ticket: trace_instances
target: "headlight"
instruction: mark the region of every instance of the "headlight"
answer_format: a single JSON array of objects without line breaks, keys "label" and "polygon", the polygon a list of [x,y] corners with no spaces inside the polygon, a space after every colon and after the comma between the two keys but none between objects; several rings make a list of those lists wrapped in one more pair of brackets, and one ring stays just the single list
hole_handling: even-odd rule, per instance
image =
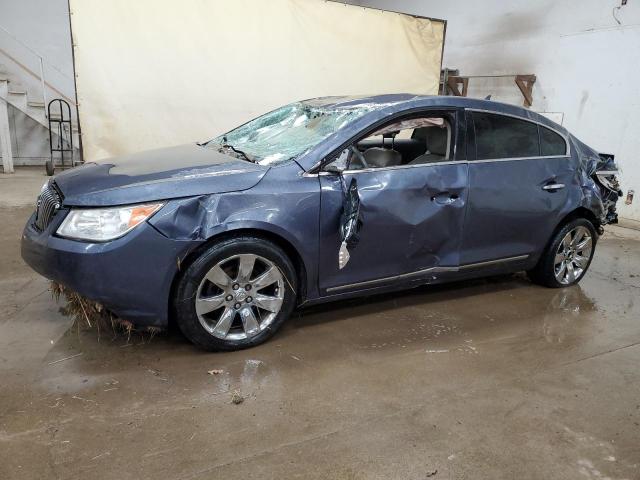
[{"label": "headlight", "polygon": [[58,229],[57,234],[61,236],[76,239],[100,242],[112,240],[122,236],[150,217],[162,207],[162,203],[135,205],[119,207],[83,209],[72,209]]}]

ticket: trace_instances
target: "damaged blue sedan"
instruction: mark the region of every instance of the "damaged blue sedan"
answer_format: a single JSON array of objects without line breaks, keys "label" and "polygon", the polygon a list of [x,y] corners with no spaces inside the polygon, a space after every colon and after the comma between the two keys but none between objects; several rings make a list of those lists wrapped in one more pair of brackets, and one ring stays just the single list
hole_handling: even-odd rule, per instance
[{"label": "damaged blue sedan", "polygon": [[166,327],[171,319],[194,344],[208,350],[232,350],[258,345],[274,334],[296,307],[428,284],[525,270],[533,281],[549,287],[566,287],[579,282],[587,272],[604,225],[618,221],[615,208],[619,193],[613,157],[594,151],[554,122],[529,110],[495,102],[452,97],[385,95],[370,97],[328,97],[297,102],[272,111],[206,143],[167,148],[84,165],[59,174],[44,186],[22,236],[22,256],[33,269],[138,326]]}]

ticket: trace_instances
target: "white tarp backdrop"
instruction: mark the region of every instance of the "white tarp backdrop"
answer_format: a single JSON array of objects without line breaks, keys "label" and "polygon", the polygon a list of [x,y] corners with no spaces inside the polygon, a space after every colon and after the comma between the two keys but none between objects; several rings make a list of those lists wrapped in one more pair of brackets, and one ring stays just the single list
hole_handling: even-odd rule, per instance
[{"label": "white tarp backdrop", "polygon": [[317,0],[135,0],[70,0],[78,100],[85,160],[91,161],[123,153],[209,139],[277,106],[305,98],[330,95],[389,93],[401,92],[436,94],[438,90],[445,22]]}]

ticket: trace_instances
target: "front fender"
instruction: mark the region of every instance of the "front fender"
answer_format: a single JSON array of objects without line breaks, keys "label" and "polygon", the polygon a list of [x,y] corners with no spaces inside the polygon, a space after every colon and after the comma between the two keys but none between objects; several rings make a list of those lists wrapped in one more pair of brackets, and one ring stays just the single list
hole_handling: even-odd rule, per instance
[{"label": "front fender", "polygon": [[161,233],[171,239],[197,241],[197,246],[221,234],[243,230],[260,231],[281,239],[293,248],[301,261],[306,272],[306,286],[307,298],[315,298],[317,294],[317,278],[318,224],[320,203],[317,179],[310,178],[295,183],[295,188],[281,189],[278,193],[274,193],[273,182],[268,182],[263,186],[263,182],[248,191],[208,195],[174,200],[168,203],[163,209],[150,219],[149,223]]}]

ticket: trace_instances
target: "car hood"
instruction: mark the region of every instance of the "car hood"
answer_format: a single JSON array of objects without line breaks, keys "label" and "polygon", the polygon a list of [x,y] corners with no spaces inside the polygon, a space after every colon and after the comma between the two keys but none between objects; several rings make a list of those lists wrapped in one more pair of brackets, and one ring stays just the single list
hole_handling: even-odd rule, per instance
[{"label": "car hood", "polygon": [[105,206],[137,203],[181,197],[245,190],[257,184],[269,168],[242,160],[196,144],[190,144],[181,146],[152,150],[110,159],[97,163],[89,163],[61,173],[53,179],[64,197],[64,206]]}]

